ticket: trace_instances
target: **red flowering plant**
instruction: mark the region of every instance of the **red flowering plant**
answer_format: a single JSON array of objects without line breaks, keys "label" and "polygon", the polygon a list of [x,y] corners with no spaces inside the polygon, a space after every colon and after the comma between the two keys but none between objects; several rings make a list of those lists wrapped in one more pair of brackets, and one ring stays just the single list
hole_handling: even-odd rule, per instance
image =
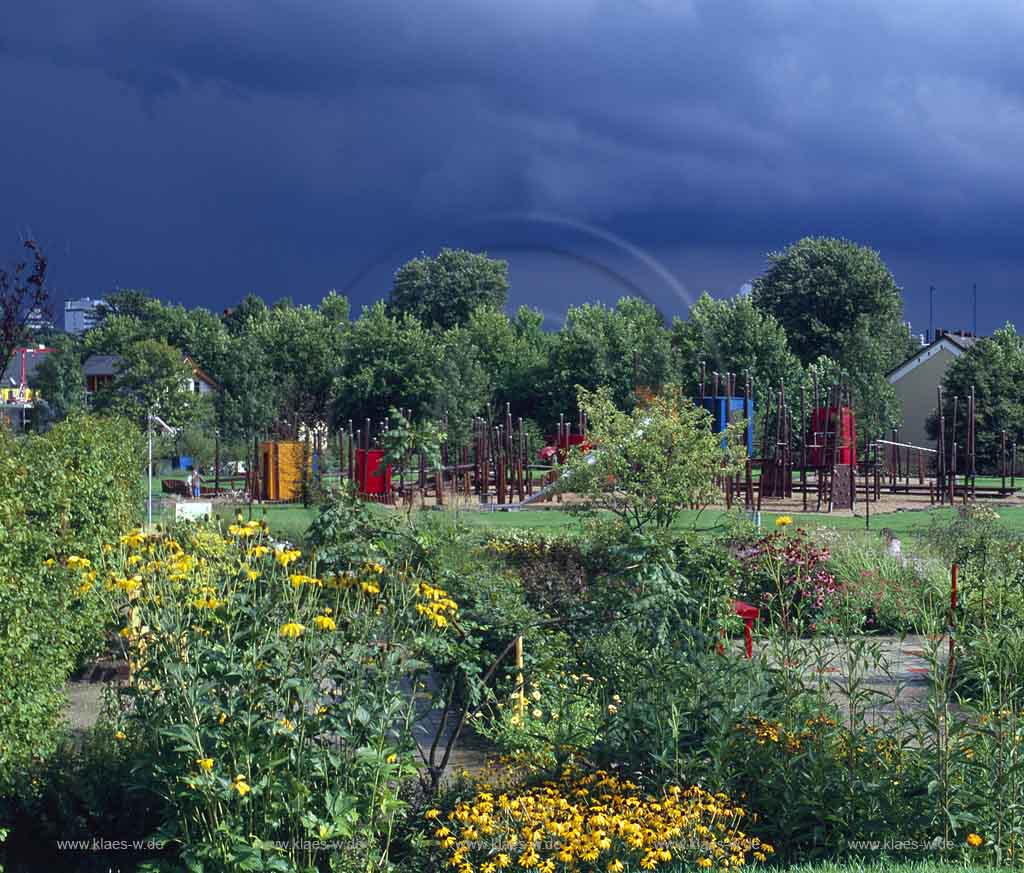
[{"label": "red flowering plant", "polygon": [[830,555],[829,549],[813,542],[804,529],[796,528],[791,534],[783,524],[774,532],[755,541],[737,554],[740,564],[738,587],[741,598],[761,609],[761,618],[790,634],[814,633],[821,620],[835,605],[842,588],[827,565]]}]

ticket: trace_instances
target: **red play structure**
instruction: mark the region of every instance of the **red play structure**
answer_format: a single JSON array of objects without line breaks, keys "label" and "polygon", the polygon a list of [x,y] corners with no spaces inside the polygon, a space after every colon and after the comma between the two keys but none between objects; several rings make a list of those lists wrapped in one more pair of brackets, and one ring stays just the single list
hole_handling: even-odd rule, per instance
[{"label": "red play structure", "polygon": [[360,449],[355,450],[355,471],[359,494],[381,499],[391,494],[392,482],[392,466],[383,464],[384,451],[377,449]]},{"label": "red play structure", "polygon": [[[849,406],[816,408],[812,413],[811,426],[811,440],[808,447],[811,448],[811,465],[818,467],[830,466],[834,463],[842,465],[850,465],[855,463],[856,442],[856,424],[854,412]],[[834,443],[838,435],[838,446]]]}]

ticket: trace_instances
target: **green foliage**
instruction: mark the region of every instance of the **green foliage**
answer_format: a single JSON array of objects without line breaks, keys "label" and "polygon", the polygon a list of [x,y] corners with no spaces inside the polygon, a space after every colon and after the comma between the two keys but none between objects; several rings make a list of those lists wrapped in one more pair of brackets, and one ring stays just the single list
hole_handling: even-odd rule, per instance
[{"label": "green foliage", "polygon": [[364,309],[362,317],[353,323],[345,339],[344,360],[336,372],[334,387],[334,419],[341,423],[349,419],[361,423],[366,416],[376,420],[383,419],[391,407],[409,408],[417,418],[429,413],[437,393],[440,351],[436,338],[413,317],[406,315],[397,318],[389,315],[383,302]]},{"label": "green foliage", "polygon": [[47,415],[51,420],[60,421],[67,417],[72,411],[83,409],[86,403],[85,385],[78,343],[69,335],[59,335],[53,342],[55,351],[45,356],[37,369],[34,384],[45,404]]},{"label": "green foliage", "polygon": [[773,316],[784,329],[795,354],[805,365],[823,355],[835,358],[846,365],[846,355],[857,341],[871,336],[883,343],[899,335],[906,341],[887,350],[894,365],[901,358],[909,339],[901,325],[902,305],[899,288],[877,252],[843,239],[807,236],[780,252],[769,253],[769,270],[754,280],[752,298],[754,305]]},{"label": "green foliage", "polygon": [[728,300],[717,300],[704,293],[690,309],[687,320],[674,319],[672,327],[673,365],[679,383],[696,396],[701,362],[705,362],[708,375],[713,372],[738,374],[741,391],[744,374],[750,374],[755,386],[776,388],[783,383],[793,385],[802,377],[801,363],[791,351],[785,331],[774,317],[755,306],[748,295],[740,295]]},{"label": "green foliage", "polygon": [[334,372],[343,349],[344,336],[339,317],[344,312],[347,322],[347,300],[335,296],[325,301],[328,314],[308,306],[275,306],[267,318],[258,323],[255,339],[264,356],[269,378],[274,384],[278,416],[293,424],[298,423],[309,425],[327,418],[331,404]]},{"label": "green foliage", "polygon": [[45,435],[16,440],[0,432],[0,674],[10,679],[0,687],[0,787],[31,759],[47,756],[57,743],[64,682],[82,659],[96,653],[103,640],[104,616],[101,608],[81,596],[80,586],[97,584],[88,567],[69,558],[97,562],[102,543],[129,527],[137,518],[141,504],[142,448],[138,431],[124,420],[92,418],[76,412]]},{"label": "green foliage", "polygon": [[[725,435],[712,433],[708,412],[698,408],[674,386],[668,386],[645,407],[635,407],[629,414],[616,408],[610,390],[604,387],[593,393],[581,387],[578,401],[589,420],[588,438],[596,448],[588,453],[570,452],[559,479],[564,489],[582,495],[589,507],[610,510],[637,531],[651,524],[662,528],[670,526],[680,511],[686,507],[707,505],[719,495],[718,478],[740,470],[743,447],[736,444],[744,423],[733,423]],[[728,450],[722,449],[722,439],[730,441]]]},{"label": "green foliage", "polygon": [[162,341],[146,339],[131,344],[125,351],[112,383],[96,393],[93,406],[98,410],[126,417],[145,428],[148,413],[157,415],[172,427],[182,427],[209,417],[211,411],[208,401],[193,392],[191,387],[192,367],[183,357],[179,350]]},{"label": "green foliage", "polygon": [[[943,379],[947,446],[955,439],[961,447],[957,464],[959,472],[968,468],[963,454],[965,410],[965,401],[973,387],[975,392],[977,416],[976,433],[976,452],[978,473],[986,472],[998,475],[1003,469],[1002,446],[1002,430],[1007,432],[1007,470],[1010,463],[1010,444],[1024,440],[1024,339],[1010,323],[988,338],[980,339],[950,364]],[[960,397],[957,436],[952,433],[953,406],[955,397]],[[934,440],[938,433],[937,416],[932,415],[927,425],[929,436]]]},{"label": "green foliage", "polygon": [[410,315],[428,327],[448,328],[466,322],[473,311],[482,305],[501,310],[506,303],[508,291],[507,262],[488,258],[485,254],[443,248],[436,258],[424,256],[408,262],[396,272],[390,296],[390,307],[394,313]]},{"label": "green foliage", "polygon": [[592,391],[607,386],[616,405],[626,408],[635,402],[637,386],[656,390],[668,379],[671,357],[671,348],[663,317],[654,306],[638,298],[626,297],[619,300],[613,309],[598,303],[569,308],[564,326],[551,340],[549,370],[546,380],[546,398],[538,413],[546,421],[557,421],[561,413],[571,414],[576,407],[578,385]]},{"label": "green foliage", "polygon": [[396,408],[390,409],[389,428],[381,437],[381,443],[384,450],[384,463],[403,467],[408,457],[414,454],[419,456],[428,470],[432,472],[441,466],[441,448],[446,436],[433,421],[410,422]]},{"label": "green foliage", "polygon": [[[159,823],[159,804],[141,783],[134,769],[139,749],[119,737],[105,716],[96,725],[81,737],[63,739],[54,753],[45,759],[35,761],[18,774],[14,789],[0,800],[0,819],[10,824],[11,838],[0,851],[14,870],[66,869],[73,851],[75,871],[106,873],[112,869],[124,869],[160,851],[148,838]],[[77,851],[57,848],[58,842],[81,845]],[[97,846],[97,840],[111,844],[108,852]],[[126,847],[139,845],[138,851]]]}]

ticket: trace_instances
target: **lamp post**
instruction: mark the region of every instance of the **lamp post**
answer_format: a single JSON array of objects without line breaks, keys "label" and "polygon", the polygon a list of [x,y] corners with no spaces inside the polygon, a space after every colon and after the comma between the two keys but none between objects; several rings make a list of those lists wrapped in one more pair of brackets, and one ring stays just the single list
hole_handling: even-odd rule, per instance
[{"label": "lamp post", "polygon": [[152,505],[153,493],[152,482],[153,464],[152,460],[153,454],[152,410],[147,413],[148,458],[148,491],[147,514],[147,527],[152,529]]}]

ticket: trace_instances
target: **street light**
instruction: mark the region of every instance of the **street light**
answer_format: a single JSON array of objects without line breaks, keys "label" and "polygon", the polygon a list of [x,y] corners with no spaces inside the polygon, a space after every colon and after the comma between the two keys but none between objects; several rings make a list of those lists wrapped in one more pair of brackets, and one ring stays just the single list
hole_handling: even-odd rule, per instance
[{"label": "street light", "polygon": [[152,482],[153,476],[153,422],[155,421],[162,429],[164,433],[173,436],[178,430],[169,426],[158,416],[150,411],[147,416],[148,456],[148,492],[147,515],[147,527],[152,528],[152,510],[153,488]]}]

